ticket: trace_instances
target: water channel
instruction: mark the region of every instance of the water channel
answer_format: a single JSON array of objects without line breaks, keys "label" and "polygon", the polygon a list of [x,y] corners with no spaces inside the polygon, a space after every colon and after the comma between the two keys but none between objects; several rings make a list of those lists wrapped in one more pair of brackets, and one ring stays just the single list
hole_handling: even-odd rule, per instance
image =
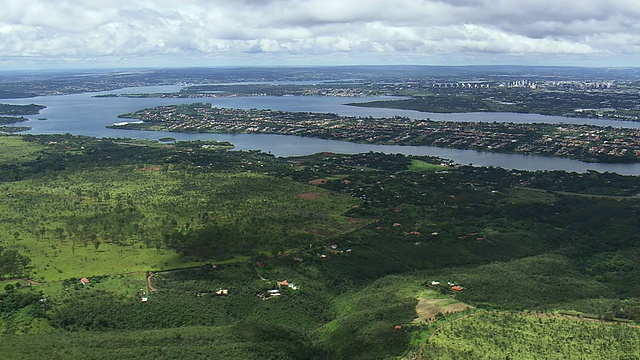
[{"label": "water channel", "polygon": [[452,114],[424,113],[415,111],[357,107],[345,105],[345,103],[378,100],[383,98],[357,98],[298,96],[271,97],[265,96],[181,99],[175,98],[136,98],[114,97],[96,98],[95,95],[106,93],[140,93],[171,92],[180,90],[181,86],[154,86],[150,87],[127,88],[99,93],[88,93],[20,99],[0,99],[1,103],[20,104],[34,103],[48,106],[39,115],[28,116],[29,122],[17,124],[32,127],[25,133],[38,134],[67,133],[100,137],[123,137],[147,139],[158,139],[162,137],[172,137],[179,140],[209,139],[232,142],[237,150],[259,150],[279,156],[289,156],[306,155],[321,152],[350,153],[378,152],[436,156],[452,160],[457,163],[525,170],[562,170],[580,172],[591,170],[602,172],[614,172],[626,175],[640,175],[640,164],[605,164],[587,163],[574,160],[531,155],[505,154],[423,146],[371,145],[293,136],[258,134],[205,134],[156,132],[110,129],[105,127],[121,120],[116,115],[154,106],[199,102],[207,102],[217,107],[271,109],[276,110],[333,113],[346,116],[379,117],[405,116],[410,118],[452,121],[477,121],[527,123],[572,123],[619,127],[640,128],[640,123],[609,120],[580,119],[530,114],[496,113],[456,113]]}]

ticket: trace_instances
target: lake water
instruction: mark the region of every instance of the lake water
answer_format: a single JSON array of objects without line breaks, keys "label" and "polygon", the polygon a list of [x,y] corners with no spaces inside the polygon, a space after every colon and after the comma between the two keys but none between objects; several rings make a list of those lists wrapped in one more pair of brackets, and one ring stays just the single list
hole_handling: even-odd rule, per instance
[{"label": "lake water", "polygon": [[[526,123],[570,123],[620,127],[640,128],[640,123],[608,120],[579,119],[529,114],[495,113],[470,113],[442,114],[390,109],[365,108],[343,105],[350,102],[365,102],[382,98],[301,97],[253,97],[174,99],[150,98],[95,98],[99,93],[84,93],[71,95],[36,97],[38,98],[0,100],[1,103],[20,104],[36,103],[48,106],[39,115],[27,116],[31,121],[19,124],[32,127],[27,133],[38,134],[67,133],[100,137],[124,137],[148,139],[157,139],[168,136],[181,140],[209,139],[232,142],[240,150],[259,150],[279,156],[291,156],[312,154],[320,152],[351,153],[378,152],[438,156],[458,163],[526,170],[562,170],[580,172],[591,170],[602,172],[614,172],[627,175],[640,175],[640,164],[593,164],[573,160],[530,155],[504,154],[421,146],[370,145],[292,136],[257,134],[201,134],[153,132],[109,129],[105,127],[122,120],[117,115],[153,106],[199,102],[206,102],[218,107],[272,109],[276,110],[333,113],[346,116],[363,116],[382,117],[405,116],[412,118],[452,121],[478,121]],[[177,92],[181,86],[154,86],[122,89],[103,93]],[[36,119],[46,117],[46,121]]]}]

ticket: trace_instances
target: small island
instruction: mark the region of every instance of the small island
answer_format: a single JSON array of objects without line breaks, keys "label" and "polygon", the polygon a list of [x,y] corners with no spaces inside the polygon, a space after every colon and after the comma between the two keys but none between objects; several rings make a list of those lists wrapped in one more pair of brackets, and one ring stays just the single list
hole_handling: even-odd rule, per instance
[{"label": "small island", "polygon": [[21,126],[0,126],[0,133],[10,134],[15,133],[31,130],[31,127]]},{"label": "small island", "polygon": [[29,119],[23,116],[26,115],[32,115],[39,114],[40,110],[46,108],[45,106],[33,104],[24,105],[0,104],[0,133],[16,133],[26,131],[31,129],[31,127],[23,126],[10,126],[10,125],[28,121]]},{"label": "small island", "polygon": [[13,124],[17,123],[24,122],[28,121],[28,119],[24,117],[4,116],[0,116],[0,125],[6,125]]},{"label": "small island", "polygon": [[11,116],[0,116],[0,133],[16,133],[32,129],[30,127],[22,126],[11,126],[11,125],[27,121],[30,120],[22,116],[21,117]]}]

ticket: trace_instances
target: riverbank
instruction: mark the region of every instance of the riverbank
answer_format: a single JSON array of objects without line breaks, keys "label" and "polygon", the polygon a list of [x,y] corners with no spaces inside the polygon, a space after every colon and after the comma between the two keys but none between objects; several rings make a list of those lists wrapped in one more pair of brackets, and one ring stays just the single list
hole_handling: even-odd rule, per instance
[{"label": "riverbank", "polygon": [[569,158],[587,162],[604,163],[631,163],[640,162],[640,129],[605,128],[588,125],[564,124],[559,125],[473,122],[453,122],[413,119],[405,117],[381,118],[348,117],[327,113],[294,112],[252,109],[234,109],[213,107],[206,102],[180,105],[160,106],[118,116],[139,120],[134,122],[121,122],[110,126],[116,129],[164,131],[171,132],[252,133],[290,135],[372,144],[450,147],[460,149],[505,153],[530,154],[553,157]]},{"label": "riverbank", "polygon": [[[400,116],[418,120],[434,119],[439,121],[474,122],[569,124],[583,124],[626,129],[640,129],[640,123],[609,120],[577,119],[529,114],[493,113],[436,114],[405,110],[352,107],[343,103],[364,100],[329,97],[248,97],[211,99],[113,98],[94,98],[95,92],[69,95],[39,97],[38,102],[47,106],[40,115],[27,116],[30,121],[23,123],[31,128],[27,134],[62,134],[66,133],[104,138],[119,138],[124,137],[151,140],[157,140],[168,135],[164,132],[110,129],[106,126],[122,121],[117,115],[160,105],[185,104],[196,102],[207,102],[219,107],[246,109],[270,109],[295,112],[334,113],[343,116],[368,117],[389,117]],[[420,155],[435,156],[448,159],[460,164],[534,171],[551,171],[558,170],[582,173],[589,171],[610,172],[626,175],[640,175],[640,163],[588,163],[564,158],[491,152],[428,146],[408,146],[367,144],[288,135],[211,133],[187,133],[173,132],[169,135],[179,141],[207,140],[226,141],[233,143],[236,150],[259,150],[281,157],[308,155],[323,152],[351,154],[370,152],[381,152],[389,154]],[[151,87],[126,88],[110,92],[122,93],[141,92],[155,93],[176,91],[180,86],[155,86]],[[9,101],[13,104],[30,104],[34,99],[17,99]],[[38,121],[37,117],[47,117],[48,121]]]}]

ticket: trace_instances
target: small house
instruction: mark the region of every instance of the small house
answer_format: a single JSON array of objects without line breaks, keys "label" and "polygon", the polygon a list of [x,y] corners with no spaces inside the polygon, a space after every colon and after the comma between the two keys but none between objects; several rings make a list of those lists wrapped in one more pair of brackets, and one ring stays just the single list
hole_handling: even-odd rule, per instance
[{"label": "small house", "polygon": [[83,286],[88,284],[91,282],[85,277],[84,277],[80,279],[80,282]]},{"label": "small house", "polygon": [[224,289],[220,289],[216,291],[216,295],[219,296],[228,296],[228,290]]}]

